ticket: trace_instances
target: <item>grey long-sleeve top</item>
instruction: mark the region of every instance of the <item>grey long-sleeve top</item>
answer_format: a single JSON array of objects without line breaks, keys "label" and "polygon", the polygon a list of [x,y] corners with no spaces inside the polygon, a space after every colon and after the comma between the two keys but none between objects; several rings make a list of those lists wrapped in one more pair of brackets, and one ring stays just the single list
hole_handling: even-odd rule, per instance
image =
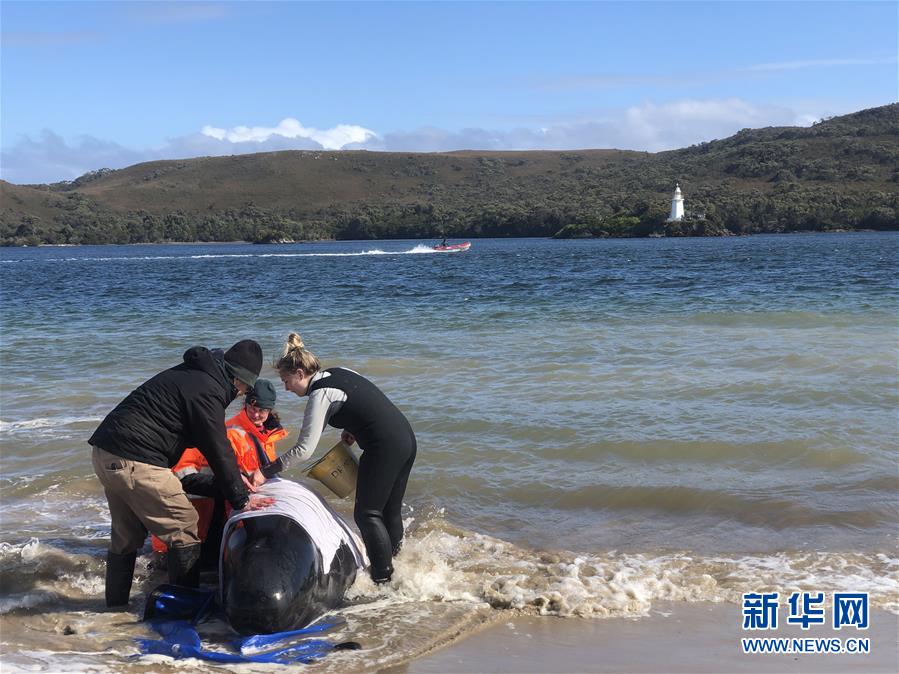
[{"label": "grey long-sleeve top", "polygon": [[[262,470],[264,476],[269,478],[284,470],[294,461],[304,461],[311,457],[320,441],[321,435],[331,416],[336,413],[347,399],[346,393],[340,389],[324,386],[317,389],[308,395],[301,431],[295,444]],[[330,376],[330,372],[320,371],[310,379],[309,386],[322,379]]]}]

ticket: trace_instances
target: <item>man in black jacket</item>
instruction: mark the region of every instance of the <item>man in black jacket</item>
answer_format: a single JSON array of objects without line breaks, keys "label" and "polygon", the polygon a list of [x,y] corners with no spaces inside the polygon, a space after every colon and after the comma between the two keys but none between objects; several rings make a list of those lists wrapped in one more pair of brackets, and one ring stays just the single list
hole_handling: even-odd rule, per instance
[{"label": "man in black jacket", "polygon": [[111,540],[107,558],[106,587],[106,606],[122,606],[128,602],[137,553],[144,544],[148,530],[168,545],[168,572],[170,583],[197,586],[199,576],[200,541],[197,528],[198,516],[171,468],[177,463],[186,447],[195,446],[203,453],[215,475],[217,486],[235,510],[264,507],[265,501],[250,497],[226,434],[225,410],[233,400],[254,385],[262,366],[262,348],[254,340],[242,340],[225,352],[195,346],[184,352],[183,363],[158,374],[139,386],[106,416],[89,440],[93,448],[93,466],[105,490],[111,517]]}]

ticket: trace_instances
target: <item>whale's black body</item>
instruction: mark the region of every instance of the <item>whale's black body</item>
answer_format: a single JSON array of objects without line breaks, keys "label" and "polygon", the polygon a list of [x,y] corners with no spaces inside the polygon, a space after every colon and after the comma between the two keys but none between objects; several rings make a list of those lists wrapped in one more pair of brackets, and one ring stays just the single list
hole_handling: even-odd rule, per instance
[{"label": "whale's black body", "polygon": [[328,568],[324,568],[321,552],[303,528],[297,522],[280,515],[269,515],[243,521],[243,526],[232,529],[222,548],[222,602],[229,623],[238,632],[244,634],[272,633],[302,628],[338,605],[355,579],[357,567],[352,551],[343,543]]},{"label": "whale's black body", "polygon": [[346,592],[355,580],[357,571],[365,567],[367,562],[361,541],[336,512],[316,494],[302,486],[287,480],[272,480],[259,491],[273,498],[274,504],[261,511],[236,513],[226,523],[220,553],[220,584],[222,607],[231,626],[241,634],[263,634],[301,629],[340,604]]}]

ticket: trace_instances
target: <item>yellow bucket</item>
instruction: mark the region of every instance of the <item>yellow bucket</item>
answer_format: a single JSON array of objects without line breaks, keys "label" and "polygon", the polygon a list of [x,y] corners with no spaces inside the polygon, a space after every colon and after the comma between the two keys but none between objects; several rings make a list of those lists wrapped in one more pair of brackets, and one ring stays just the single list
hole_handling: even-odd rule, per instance
[{"label": "yellow bucket", "polygon": [[311,477],[320,481],[339,497],[343,498],[353,492],[356,487],[358,468],[358,460],[345,442],[341,441],[335,445],[320,459],[309,468],[307,474]]}]

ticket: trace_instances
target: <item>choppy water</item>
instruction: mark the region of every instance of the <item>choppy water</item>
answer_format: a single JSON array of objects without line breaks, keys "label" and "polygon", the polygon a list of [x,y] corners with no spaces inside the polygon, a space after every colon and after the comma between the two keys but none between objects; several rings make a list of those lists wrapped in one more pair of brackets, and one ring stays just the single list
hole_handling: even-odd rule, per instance
[{"label": "choppy water", "polygon": [[[394,586],[382,595],[364,578],[352,590],[346,635],[362,642],[365,650],[328,656],[314,671],[369,669],[408,658],[508,609],[594,617],[644,614],[655,600],[738,602],[742,592],[776,589],[869,591],[873,604],[899,613],[899,475],[897,449],[899,400],[897,259],[899,235],[865,233],[688,240],[478,240],[465,254],[435,255],[414,241],[318,243],[283,246],[201,245],[10,249],[0,251],[2,329],[0,411],[3,513],[0,519],[0,622],[5,665],[13,668],[156,671],[174,664],[133,659],[133,636],[146,634],[133,615],[101,613],[104,554],[109,524],[105,501],[91,469],[86,439],[106,412],[141,381],[178,361],[193,343],[225,347],[246,336],[261,341],[269,362],[289,330],[297,330],[325,364],[351,366],[373,379],[405,410],[417,432],[420,450],[407,495],[409,536]],[[283,393],[278,408],[294,433],[302,416],[302,400]],[[135,595],[165,580],[142,560]],[[334,503],[349,516],[351,505]]]}]

